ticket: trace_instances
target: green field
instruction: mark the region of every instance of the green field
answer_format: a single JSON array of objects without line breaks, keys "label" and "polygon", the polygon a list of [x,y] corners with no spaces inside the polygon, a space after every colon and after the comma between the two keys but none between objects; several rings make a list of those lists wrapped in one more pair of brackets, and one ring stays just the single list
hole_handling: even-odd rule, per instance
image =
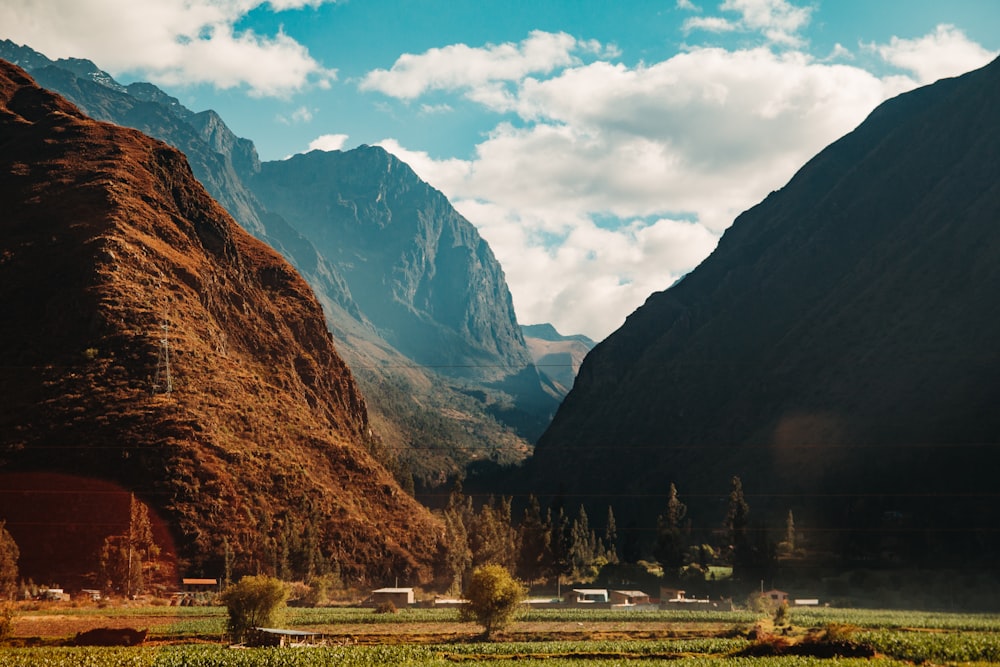
[{"label": "green field", "polygon": [[[205,667],[217,665],[239,667],[414,665],[537,665],[546,667],[632,665],[749,665],[754,667],[813,665],[830,666],[928,664],[1000,664],[1000,615],[837,609],[792,610],[790,629],[776,629],[749,612],[688,612],[684,611],[538,610],[523,614],[504,637],[509,640],[489,643],[475,640],[476,626],[460,623],[454,610],[413,609],[394,614],[374,614],[371,609],[351,608],[287,609],[284,622],[287,627],[322,631],[328,636],[328,646],[309,648],[232,649],[221,643],[226,611],[220,608],[63,608],[22,611],[43,623],[47,614],[56,619],[151,627],[147,645],[127,648],[59,647],[66,637],[12,637],[13,646],[0,647],[0,665],[15,667]],[[806,643],[812,637],[842,648],[829,655],[770,655],[772,647]],[[385,643],[354,644],[352,632],[364,632],[366,627],[386,639]],[[873,657],[851,657],[841,651],[845,645],[875,652]],[[465,635],[448,641],[434,641],[435,635],[453,633],[457,627]],[[558,640],[554,635],[575,633],[579,638]],[[636,638],[654,629],[657,638]]]}]

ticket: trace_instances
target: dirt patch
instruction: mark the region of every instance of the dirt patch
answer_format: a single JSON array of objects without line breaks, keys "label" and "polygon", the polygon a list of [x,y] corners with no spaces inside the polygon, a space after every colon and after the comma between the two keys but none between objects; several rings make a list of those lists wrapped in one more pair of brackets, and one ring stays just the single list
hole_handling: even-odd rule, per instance
[{"label": "dirt patch", "polygon": [[169,617],[144,616],[140,619],[134,618],[119,618],[96,616],[53,615],[16,615],[14,619],[12,636],[19,637],[65,638],[72,638],[78,633],[104,628],[126,629],[135,627],[137,622],[141,622],[142,627],[148,627],[154,635],[155,628],[172,625],[178,619]]}]

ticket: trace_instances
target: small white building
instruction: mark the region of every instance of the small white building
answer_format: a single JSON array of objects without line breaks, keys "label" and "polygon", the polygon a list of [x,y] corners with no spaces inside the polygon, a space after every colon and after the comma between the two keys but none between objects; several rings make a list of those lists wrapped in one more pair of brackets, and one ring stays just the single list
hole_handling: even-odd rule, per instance
[{"label": "small white building", "polygon": [[564,595],[564,601],[569,604],[590,604],[609,603],[609,593],[607,589],[581,589],[573,589]]},{"label": "small white building", "polygon": [[372,606],[376,606],[386,603],[391,603],[398,608],[409,606],[415,604],[415,596],[413,588],[381,588],[373,591],[367,602]]}]

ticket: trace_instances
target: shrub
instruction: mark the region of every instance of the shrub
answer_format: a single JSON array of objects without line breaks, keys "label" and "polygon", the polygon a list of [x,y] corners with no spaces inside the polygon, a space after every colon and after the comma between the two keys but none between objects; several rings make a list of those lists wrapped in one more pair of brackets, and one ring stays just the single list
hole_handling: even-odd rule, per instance
[{"label": "shrub", "polygon": [[461,611],[463,620],[472,620],[484,627],[484,638],[491,639],[495,632],[504,628],[512,621],[519,605],[525,596],[525,588],[501,565],[484,565],[474,570],[470,578],[465,594],[467,601]]},{"label": "shrub", "polygon": [[14,606],[10,604],[2,604],[0,607],[0,641],[3,641],[9,638],[13,633]]},{"label": "shrub", "polygon": [[394,603],[390,599],[390,601],[381,602],[375,607],[374,612],[378,614],[393,614],[397,613],[397,609]]},{"label": "shrub", "polygon": [[279,613],[287,598],[288,592],[284,583],[275,578],[262,575],[244,577],[237,583],[229,586],[220,594],[220,599],[227,608],[228,614],[227,629],[234,641],[243,641],[254,627],[272,627],[276,625]]}]

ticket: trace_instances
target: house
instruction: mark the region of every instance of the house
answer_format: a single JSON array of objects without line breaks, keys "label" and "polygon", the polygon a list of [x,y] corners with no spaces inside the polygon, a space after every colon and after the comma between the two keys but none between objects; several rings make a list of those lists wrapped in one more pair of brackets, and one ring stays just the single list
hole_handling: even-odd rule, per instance
[{"label": "house", "polygon": [[386,603],[390,603],[397,608],[406,607],[415,603],[414,588],[382,588],[373,591],[365,604],[371,606],[378,606]]},{"label": "house", "polygon": [[761,596],[778,605],[784,604],[788,602],[788,593],[777,589],[773,589],[761,593]]},{"label": "house", "polygon": [[650,604],[650,596],[642,591],[626,590],[612,590],[610,593],[610,601],[612,605],[626,605],[626,606]]},{"label": "house", "polygon": [[674,588],[660,587],[660,598],[661,602],[675,602],[684,600],[686,593],[684,590]]},{"label": "house", "polygon": [[573,589],[564,595],[564,601],[569,604],[584,604],[605,603],[609,603],[609,594],[607,589],[584,589]]}]

